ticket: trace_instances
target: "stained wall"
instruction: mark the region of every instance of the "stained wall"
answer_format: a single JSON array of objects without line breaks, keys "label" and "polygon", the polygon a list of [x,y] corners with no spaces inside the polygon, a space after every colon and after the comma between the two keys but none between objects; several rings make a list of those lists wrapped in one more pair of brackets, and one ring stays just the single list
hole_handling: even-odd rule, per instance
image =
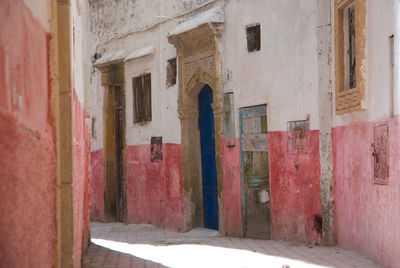
[{"label": "stained wall", "polygon": [[[223,10],[225,23],[222,38],[221,78],[223,82],[223,92],[234,92],[235,136],[235,147],[228,147],[225,137],[219,144],[222,155],[224,233],[234,235],[242,235],[242,198],[240,164],[240,143],[238,118],[239,108],[261,104],[267,104],[269,140],[271,193],[273,237],[282,239],[320,242],[320,236],[314,228],[314,216],[321,216],[319,186],[320,175],[319,152],[319,118],[318,101],[319,77],[317,45],[317,19],[318,7],[315,2],[269,1],[257,1],[253,3],[213,1],[209,6],[205,1],[186,1],[193,4],[173,2],[169,6],[155,1],[146,6],[138,2],[136,7],[123,14],[118,13],[118,5],[129,5],[123,1],[106,5],[96,4],[91,5],[91,32],[93,40],[91,55],[98,53],[104,55],[121,50],[125,54],[149,46],[155,47],[153,54],[124,62],[125,73],[127,165],[128,221],[137,223],[150,222],[166,227],[169,220],[164,216],[168,209],[168,185],[181,185],[182,177],[170,174],[179,174],[182,161],[179,156],[181,128],[178,113],[178,86],[166,87],[166,70],[167,60],[176,56],[176,50],[167,40],[168,34],[180,23],[202,11],[218,6]],[[152,76],[152,121],[145,124],[135,124],[133,118],[132,78],[151,71]],[[100,71],[92,71],[90,115],[96,118],[95,131],[97,136],[92,143],[92,156],[101,159],[103,140],[102,105],[104,90],[100,83]],[[303,155],[289,155],[287,148],[287,122],[293,120],[304,120],[310,118],[310,153]],[[99,161],[92,161],[92,171],[94,182],[92,189],[92,215],[100,219],[102,176],[101,170],[93,167],[99,165]],[[261,51],[249,53],[246,46],[246,26],[255,23],[261,24]],[[163,136],[165,163],[150,163],[150,140],[151,136]],[[176,207],[182,206],[183,202],[181,193],[176,193]],[[127,13],[131,14],[130,23],[122,24]],[[98,27],[106,27],[107,31],[98,32]],[[204,8],[185,14],[205,4]],[[176,157],[170,159],[172,147]],[[172,228],[180,228],[179,220]],[[142,14],[135,14],[142,8]],[[105,11],[111,16],[103,16]],[[171,21],[167,17],[177,17]],[[114,18],[112,23],[107,18]],[[179,219],[183,217],[179,211]]]},{"label": "stained wall", "polygon": [[82,257],[90,241],[90,201],[91,190],[90,185],[92,181],[90,177],[91,136],[90,123],[86,107],[88,92],[89,77],[90,71],[90,59],[87,52],[89,39],[86,34],[89,32],[89,10],[87,1],[77,0],[79,1],[71,1],[71,51],[72,113],[73,149],[73,197],[74,257],[74,267],[80,267]]},{"label": "stained wall", "polygon": [[[272,238],[320,243],[320,235],[314,227],[314,216],[321,217],[320,194],[319,126],[318,94],[319,86],[319,72],[317,46],[318,7],[315,1],[255,1],[250,5],[245,2],[230,2],[225,7],[225,32],[222,57],[224,92],[233,92],[235,105],[236,136],[239,137],[238,117],[240,108],[256,105],[267,104],[269,166],[270,170]],[[308,119],[310,124],[309,143],[306,154],[289,154],[288,145],[288,121]],[[246,26],[259,24],[261,32],[261,51],[247,52]],[[232,195],[225,196],[225,203],[240,203],[235,198],[242,193],[239,187]],[[240,182],[240,168],[236,172],[224,179]]]},{"label": "stained wall", "polygon": [[51,106],[50,101],[52,94],[50,85],[49,60],[49,44],[50,40],[49,27],[45,20],[50,18],[49,13],[39,14],[38,10],[48,10],[49,4],[46,0],[38,4],[38,9],[32,9],[25,2],[33,4],[29,1],[16,0],[18,1],[0,1],[0,20],[2,26],[0,32],[0,161],[0,176],[2,180],[0,188],[0,260],[4,267],[53,267],[55,260],[55,239],[56,235],[55,208],[56,156],[54,119],[51,114]]},{"label": "stained wall", "polygon": [[[397,223],[400,219],[400,214],[396,206],[400,201],[399,174],[399,127],[398,104],[398,86],[391,74],[391,56],[389,38],[394,33],[396,37],[399,30],[399,6],[398,1],[387,0],[378,2],[369,0],[367,4],[367,69],[365,74],[367,82],[366,91],[368,103],[365,110],[334,117],[334,125],[332,134],[334,178],[336,232],[338,245],[345,248],[359,251],[367,254],[386,267],[397,267],[399,262],[400,240]],[[374,184],[374,166],[373,149],[370,145],[374,143],[374,125],[383,122],[387,122],[389,126],[388,141],[389,147],[389,176],[387,185]],[[398,40],[394,59],[398,64]],[[391,108],[394,104],[394,115],[391,117]],[[391,95],[392,85],[394,92],[394,99]]]}]

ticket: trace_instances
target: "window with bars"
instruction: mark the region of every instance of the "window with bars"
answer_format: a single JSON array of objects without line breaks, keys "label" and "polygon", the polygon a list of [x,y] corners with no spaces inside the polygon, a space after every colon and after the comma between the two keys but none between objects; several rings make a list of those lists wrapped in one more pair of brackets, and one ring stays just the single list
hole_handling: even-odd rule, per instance
[{"label": "window with bars", "polygon": [[132,79],[133,87],[134,109],[134,122],[139,123],[148,122],[152,120],[151,96],[151,74],[146,74]]},{"label": "window with bars", "polygon": [[366,36],[367,28],[366,21],[367,7],[366,0],[335,0],[335,5],[334,9],[335,17],[335,73],[336,79],[335,100],[335,106],[336,114],[339,115],[356,111],[367,109],[365,86],[366,82],[364,74],[367,62],[366,51]]}]

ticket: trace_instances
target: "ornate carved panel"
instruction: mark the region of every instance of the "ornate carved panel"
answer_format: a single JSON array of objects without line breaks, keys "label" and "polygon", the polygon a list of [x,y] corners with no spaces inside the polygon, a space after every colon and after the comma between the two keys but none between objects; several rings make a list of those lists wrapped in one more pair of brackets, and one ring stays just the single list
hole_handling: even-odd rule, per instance
[{"label": "ornate carved panel", "polygon": [[389,170],[389,128],[388,122],[383,123],[375,124],[374,133],[373,155],[374,163],[374,183],[379,184],[388,184]]},{"label": "ornate carved panel", "polygon": [[338,112],[341,111],[349,111],[350,109],[360,107],[361,103],[361,95],[360,91],[356,88],[355,89],[347,90],[339,92],[338,93],[336,97],[336,109]]},{"label": "ornate carved panel", "polygon": [[162,145],[162,137],[151,137],[151,162],[159,162],[163,160]]},{"label": "ornate carved panel", "polygon": [[306,154],[310,153],[309,131],[309,121],[307,120],[299,120],[297,121],[289,121],[288,124],[288,154]]},{"label": "ornate carved panel", "polygon": [[200,69],[209,73],[212,74],[214,73],[214,56],[212,55],[210,56],[204,57],[200,59],[191,62],[187,62],[185,65],[185,81],[187,81],[195,74],[198,69]]}]

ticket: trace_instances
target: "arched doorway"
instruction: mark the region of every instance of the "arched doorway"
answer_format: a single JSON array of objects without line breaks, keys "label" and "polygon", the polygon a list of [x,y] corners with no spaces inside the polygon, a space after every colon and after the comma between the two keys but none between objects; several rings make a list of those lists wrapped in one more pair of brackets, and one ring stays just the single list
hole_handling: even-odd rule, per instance
[{"label": "arched doorway", "polygon": [[212,229],[218,230],[218,189],[217,176],[215,152],[215,141],[214,118],[213,110],[211,106],[213,102],[213,92],[209,85],[205,85],[201,90],[198,96],[199,114],[199,126],[200,134],[201,156],[202,178],[203,200],[203,207],[204,227]]},{"label": "arched doorway", "polygon": [[207,105],[212,113],[214,131],[212,136],[214,141],[214,159],[217,182],[213,183],[217,191],[217,195],[212,197],[214,211],[217,215],[212,228],[217,229],[224,235],[224,210],[221,143],[222,139],[224,114],[223,109],[223,94],[221,72],[220,68],[221,58],[220,54],[223,23],[219,22],[209,22],[201,25],[191,30],[168,37],[169,42],[177,48],[179,87],[178,111],[181,124],[182,170],[184,213],[184,231],[190,230],[194,227],[210,226],[204,214],[209,214],[208,207],[208,202],[204,203],[203,189],[202,158],[201,140],[199,128],[199,94],[206,86],[208,93],[208,99],[212,101]]}]

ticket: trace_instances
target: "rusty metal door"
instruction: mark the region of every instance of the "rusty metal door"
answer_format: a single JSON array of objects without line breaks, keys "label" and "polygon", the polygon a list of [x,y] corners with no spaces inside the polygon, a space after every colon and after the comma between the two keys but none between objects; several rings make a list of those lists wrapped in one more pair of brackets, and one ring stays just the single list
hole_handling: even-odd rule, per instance
[{"label": "rusty metal door", "polygon": [[268,155],[266,105],[240,108],[240,132],[241,154],[242,190],[244,235],[247,237],[269,239],[270,237],[270,197],[269,178]]}]

